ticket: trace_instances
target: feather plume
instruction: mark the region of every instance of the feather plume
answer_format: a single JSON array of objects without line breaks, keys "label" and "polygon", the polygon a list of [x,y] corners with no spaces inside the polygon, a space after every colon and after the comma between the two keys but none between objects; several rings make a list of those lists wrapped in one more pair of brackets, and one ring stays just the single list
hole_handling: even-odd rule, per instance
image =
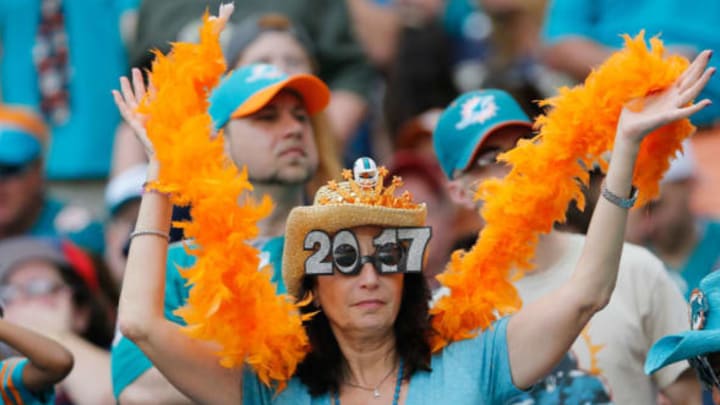
[{"label": "feather plume", "polygon": [[278,296],[271,282],[271,270],[269,266],[259,271],[259,251],[248,243],[258,236],[257,222],[271,213],[272,203],[267,197],[257,202],[252,196],[246,170],[239,171],[225,155],[222,134],[213,137],[211,117],[208,113],[208,96],[226,70],[215,23],[205,15],[198,44],[175,43],[169,55],[157,54],[149,77],[155,91],[151,100],[147,97],[140,109],[150,117],[147,123],[148,135],[155,148],[160,167],[159,179],[149,186],[159,191],[169,193],[174,204],[191,206],[192,222],[179,223],[187,237],[194,239],[194,247],[187,252],[197,257],[195,266],[180,271],[191,287],[187,304],[176,312],[188,323],[185,330],[191,337],[219,344],[219,362],[226,367],[239,367],[244,363],[251,365],[261,381],[269,385],[275,382],[280,390],[294,373],[296,366],[304,357],[309,347],[297,306],[286,295]]}]

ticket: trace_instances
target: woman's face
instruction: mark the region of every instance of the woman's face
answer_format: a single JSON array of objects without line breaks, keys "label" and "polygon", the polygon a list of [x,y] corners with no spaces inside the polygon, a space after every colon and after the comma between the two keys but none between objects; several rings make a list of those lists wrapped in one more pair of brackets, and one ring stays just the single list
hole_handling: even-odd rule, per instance
[{"label": "woman's face", "polygon": [[[397,317],[402,300],[404,275],[400,273],[381,275],[374,267],[372,263],[364,263],[357,274],[351,275],[345,275],[336,270],[330,276],[318,276],[314,293],[316,301],[329,320],[331,325],[335,331],[339,330],[345,333],[355,333],[375,335],[386,333],[391,330]],[[373,226],[353,227],[360,249],[360,255],[364,256],[374,254],[373,240],[381,232],[383,228]]]},{"label": "woman's face", "polygon": [[312,74],[313,70],[311,61],[307,52],[297,40],[290,34],[286,32],[274,31],[266,31],[261,34],[252,42],[247,46],[236,63],[235,68],[255,63],[262,63],[271,64],[276,66],[289,75],[298,74]]}]

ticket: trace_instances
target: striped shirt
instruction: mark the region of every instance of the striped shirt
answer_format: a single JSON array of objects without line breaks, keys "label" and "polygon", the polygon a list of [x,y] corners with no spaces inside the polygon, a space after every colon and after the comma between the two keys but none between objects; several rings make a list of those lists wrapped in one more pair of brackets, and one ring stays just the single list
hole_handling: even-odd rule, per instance
[{"label": "striped shirt", "polygon": [[0,380],[2,383],[0,387],[0,404],[17,405],[42,405],[54,403],[54,388],[52,387],[41,392],[32,392],[24,385],[22,377],[24,368],[27,364],[29,360],[14,358],[6,360],[0,362]]}]

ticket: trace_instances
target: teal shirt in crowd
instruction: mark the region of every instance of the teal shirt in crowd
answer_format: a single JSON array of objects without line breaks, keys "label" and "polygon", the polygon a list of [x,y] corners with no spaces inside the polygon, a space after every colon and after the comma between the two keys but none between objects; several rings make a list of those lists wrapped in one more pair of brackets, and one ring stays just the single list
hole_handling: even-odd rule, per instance
[{"label": "teal shirt in crowd", "polygon": [[[174,314],[175,310],[181,307],[186,303],[190,287],[180,274],[177,268],[190,268],[195,262],[195,257],[188,254],[185,248],[186,242],[179,242],[171,245],[168,250],[166,265],[165,297],[164,310],[165,318],[181,325],[185,324],[182,318]],[[118,398],[123,390],[145,372],[152,367],[152,363],[137,346],[118,332],[111,351],[111,368],[114,396]],[[284,237],[276,237],[253,244],[261,250],[262,261],[271,263],[273,270],[273,275],[271,279],[279,294],[286,293],[286,289],[282,280],[281,266]]]},{"label": "teal shirt in crowd", "polygon": [[[418,371],[411,377],[405,403],[415,405],[432,405],[441,404],[464,405],[486,405],[504,404],[508,400],[522,393],[512,382],[507,343],[507,328],[508,318],[503,318],[473,339],[462,340],[451,344],[431,357],[431,371]],[[296,377],[290,380],[286,389],[278,394],[261,383],[253,372],[246,368],[243,378],[243,405],[331,405],[332,401],[328,394],[312,398],[305,385]],[[385,403],[390,403],[388,398]]]},{"label": "teal shirt in crowd", "polygon": [[17,362],[6,360],[0,362],[0,379],[1,383],[0,390],[0,405],[49,405],[54,404],[55,398],[54,387],[51,386],[47,389],[41,392],[32,392],[23,384],[22,375],[24,368],[28,363],[28,359],[23,359]]}]

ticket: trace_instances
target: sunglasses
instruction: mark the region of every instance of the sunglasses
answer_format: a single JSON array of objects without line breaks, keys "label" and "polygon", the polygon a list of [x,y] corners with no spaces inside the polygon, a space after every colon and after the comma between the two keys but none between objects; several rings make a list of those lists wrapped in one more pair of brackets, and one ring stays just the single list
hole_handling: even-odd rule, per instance
[{"label": "sunglasses", "polygon": [[406,248],[399,243],[389,243],[376,247],[375,252],[371,255],[360,256],[357,248],[350,244],[342,244],[336,247],[333,252],[333,262],[336,268],[344,274],[350,275],[357,274],[365,263],[371,263],[378,273],[388,273],[403,272],[405,269]]},{"label": "sunglasses", "polygon": [[10,303],[22,297],[29,299],[51,295],[60,291],[67,287],[65,284],[56,280],[40,279],[35,279],[23,284],[11,284],[0,286],[0,300],[5,303]]},{"label": "sunglasses", "polygon": [[714,387],[720,388],[720,379],[718,376],[719,373],[713,368],[707,356],[696,356],[688,359],[691,366],[697,373],[699,378],[705,387],[710,390]]},{"label": "sunglasses", "polygon": [[305,250],[314,252],[305,260],[305,273],[312,275],[332,275],[334,269],[345,275],[356,275],[366,263],[371,263],[379,274],[406,273],[422,272],[422,263],[432,230],[428,227],[409,227],[407,228],[386,228],[378,236],[373,239],[375,250],[371,255],[361,255],[358,240],[352,230],[346,229],[339,231],[332,238],[324,231],[316,230],[309,232],[305,239],[304,246]]}]

